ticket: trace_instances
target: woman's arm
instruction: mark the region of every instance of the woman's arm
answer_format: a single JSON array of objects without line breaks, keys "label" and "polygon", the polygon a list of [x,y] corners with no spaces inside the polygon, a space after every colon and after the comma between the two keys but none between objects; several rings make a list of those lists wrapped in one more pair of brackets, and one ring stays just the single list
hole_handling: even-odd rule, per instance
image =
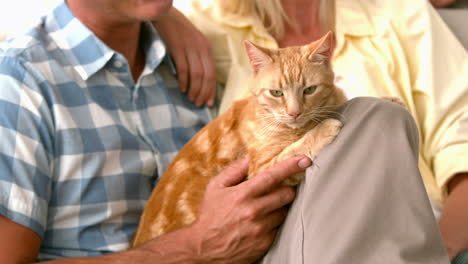
[{"label": "woman's arm", "polygon": [[169,47],[169,51],[175,61],[180,87],[183,92],[188,92],[188,98],[198,106],[205,104],[211,107],[214,103],[216,88],[216,77],[213,53],[212,54],[211,44],[201,32],[179,11],[176,8],[172,7],[168,14],[157,19],[154,24],[163,39]]},{"label": "woman's arm", "polygon": [[462,250],[468,248],[468,190],[466,176],[468,165],[466,158],[468,154],[468,83],[466,77],[468,73],[468,53],[445,24],[434,9],[427,1],[417,0],[410,3],[402,1],[399,29],[402,44],[409,67],[412,95],[416,110],[416,116],[421,135],[421,142],[420,147],[423,160],[430,165],[442,198],[439,202],[446,201],[440,222],[441,231],[449,252],[452,258]]},{"label": "woman's arm", "polygon": [[468,250],[468,230],[467,226],[468,220],[468,212],[467,208],[468,202],[468,173],[461,173],[454,176],[448,185],[449,190],[449,195],[446,201],[441,219],[440,220],[439,224],[443,239],[449,254],[450,259],[453,260],[457,255],[466,250]]}]

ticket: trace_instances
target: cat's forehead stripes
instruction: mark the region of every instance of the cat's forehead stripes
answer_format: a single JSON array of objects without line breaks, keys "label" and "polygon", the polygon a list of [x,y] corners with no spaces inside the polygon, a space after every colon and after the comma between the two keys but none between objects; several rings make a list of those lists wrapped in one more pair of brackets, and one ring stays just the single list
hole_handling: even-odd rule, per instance
[{"label": "cat's forehead stripes", "polygon": [[[265,63],[259,71],[253,74],[249,85],[252,92],[256,95],[264,93],[267,97],[271,97],[270,92],[264,90],[281,90],[286,94],[301,96],[298,100],[302,100],[303,91],[306,87],[314,85],[328,86],[333,87],[333,71],[328,63],[319,63],[311,59],[310,49],[302,49],[299,47],[290,47],[282,49],[269,51],[268,55],[271,60]],[[275,100],[280,100],[277,96]],[[267,98],[261,99],[269,101]]]},{"label": "cat's forehead stripes", "polygon": [[300,78],[302,74],[302,71],[303,67],[301,67],[301,62],[296,60],[292,61],[287,61],[281,62],[279,64],[280,70],[283,74],[280,75],[280,79],[282,79],[282,87],[286,86],[287,84],[291,84],[297,82]]},{"label": "cat's forehead stripes", "polygon": [[283,49],[272,54],[273,66],[278,70],[273,72],[275,76],[272,80],[271,85],[282,89],[296,87],[303,87],[306,85],[313,85],[309,82],[313,81],[320,82],[321,76],[320,74],[313,74],[317,71],[320,71],[322,67],[315,65],[304,55],[304,51],[297,47],[292,47],[290,48]]},{"label": "cat's forehead stripes", "polygon": [[299,67],[296,67],[292,68],[285,68],[282,70],[283,74],[279,74],[272,78],[268,87],[271,87],[271,89],[279,89],[283,90],[300,88],[305,86],[307,83],[305,76],[302,73],[302,69]]}]

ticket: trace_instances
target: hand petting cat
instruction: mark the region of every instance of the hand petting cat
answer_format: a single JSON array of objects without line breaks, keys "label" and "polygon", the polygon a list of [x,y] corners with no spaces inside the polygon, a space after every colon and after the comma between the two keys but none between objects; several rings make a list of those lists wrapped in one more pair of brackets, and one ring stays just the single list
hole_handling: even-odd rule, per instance
[{"label": "hand petting cat", "polygon": [[[277,192],[273,187],[278,184],[276,177],[288,174],[277,165],[292,157],[305,156],[313,160],[323,147],[331,143],[338,134],[342,125],[340,121],[329,117],[333,115],[334,109],[347,100],[342,91],[333,85],[333,72],[329,62],[331,33],[309,45],[278,50],[268,50],[246,43],[246,47],[253,69],[253,74],[250,84],[253,96],[238,101],[227,111],[204,127],[182,148],[163,174],[147,203],[133,242],[133,246],[200,221],[208,221],[219,213],[221,219],[230,218],[230,211],[236,212],[235,221],[249,221],[258,228],[274,228],[281,224],[284,214],[283,210],[275,211],[292,200],[283,198],[286,187]],[[219,181],[216,176],[233,171],[221,172],[233,162],[245,156],[249,157],[248,171],[241,170],[233,176],[222,177]],[[297,185],[302,179],[304,173],[294,173],[284,177],[281,183],[286,186]],[[261,215],[260,219],[244,219],[244,208],[249,214]],[[238,186],[245,186],[247,192],[240,191],[240,187],[226,188],[239,183],[246,178],[250,179]],[[207,219],[199,214],[208,208],[212,210]],[[205,229],[220,230],[216,225],[203,225]],[[224,199],[230,200],[214,206],[206,205]],[[238,197],[230,197],[229,191],[234,195],[245,194]],[[214,189],[224,187],[223,191]],[[286,66],[289,70],[280,70]],[[276,172],[270,168],[277,168]]]},{"label": "hand petting cat", "polygon": [[283,222],[287,213],[286,205],[293,201],[295,194],[294,189],[281,184],[289,175],[304,171],[312,162],[307,158],[302,156],[291,158],[279,163],[248,181],[244,181],[248,171],[248,160],[244,158],[234,163],[217,176],[211,180],[206,189],[205,196],[200,208],[198,218],[191,227],[196,241],[197,254],[203,256],[203,260],[212,260],[218,263],[251,263],[263,255],[271,245],[279,227]]}]

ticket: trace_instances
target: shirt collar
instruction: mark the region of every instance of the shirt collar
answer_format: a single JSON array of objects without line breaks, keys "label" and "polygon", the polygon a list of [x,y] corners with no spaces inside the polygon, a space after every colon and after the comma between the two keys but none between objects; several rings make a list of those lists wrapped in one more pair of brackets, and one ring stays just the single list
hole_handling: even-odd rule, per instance
[{"label": "shirt collar", "polygon": [[[54,9],[50,15],[45,18],[45,25],[51,37],[61,50],[72,66],[85,81],[100,70],[105,67],[108,62],[118,57],[122,58],[123,56],[117,56],[118,53],[110,48],[103,42],[73,14],[66,3],[62,2]],[[142,28],[142,46],[145,50],[146,64],[144,72],[154,71],[159,64],[163,61],[166,56],[166,48],[158,33],[154,28],[151,23],[145,22]]]},{"label": "shirt collar", "polygon": [[175,67],[170,57],[169,53],[165,44],[157,31],[154,27],[152,23],[148,22],[144,22],[142,28],[142,36],[141,40],[142,42],[142,46],[145,51],[146,61],[146,65],[145,70],[143,74],[146,72],[152,72],[163,62],[167,64],[171,70],[174,75],[175,73]]}]

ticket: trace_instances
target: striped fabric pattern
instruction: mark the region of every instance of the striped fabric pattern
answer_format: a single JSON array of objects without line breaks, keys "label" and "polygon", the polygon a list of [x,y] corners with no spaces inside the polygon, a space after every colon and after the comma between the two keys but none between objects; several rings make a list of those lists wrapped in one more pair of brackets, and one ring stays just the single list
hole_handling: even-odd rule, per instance
[{"label": "striped fabric pattern", "polygon": [[179,149],[201,128],[211,119],[207,108],[197,108],[180,92],[174,67],[164,44],[150,23],[145,23],[142,32],[143,47],[145,51],[146,65],[139,79],[134,81],[125,58],[105,45],[84,25],[73,14],[65,3],[61,3],[35,27],[26,33],[0,44],[0,143],[0,214],[36,232],[43,240],[39,260],[44,260],[64,257],[95,256],[126,249],[136,227],[145,203],[158,178]]},{"label": "striped fabric pattern", "polygon": [[452,261],[452,264],[468,264],[468,251],[465,251],[461,253]]}]

